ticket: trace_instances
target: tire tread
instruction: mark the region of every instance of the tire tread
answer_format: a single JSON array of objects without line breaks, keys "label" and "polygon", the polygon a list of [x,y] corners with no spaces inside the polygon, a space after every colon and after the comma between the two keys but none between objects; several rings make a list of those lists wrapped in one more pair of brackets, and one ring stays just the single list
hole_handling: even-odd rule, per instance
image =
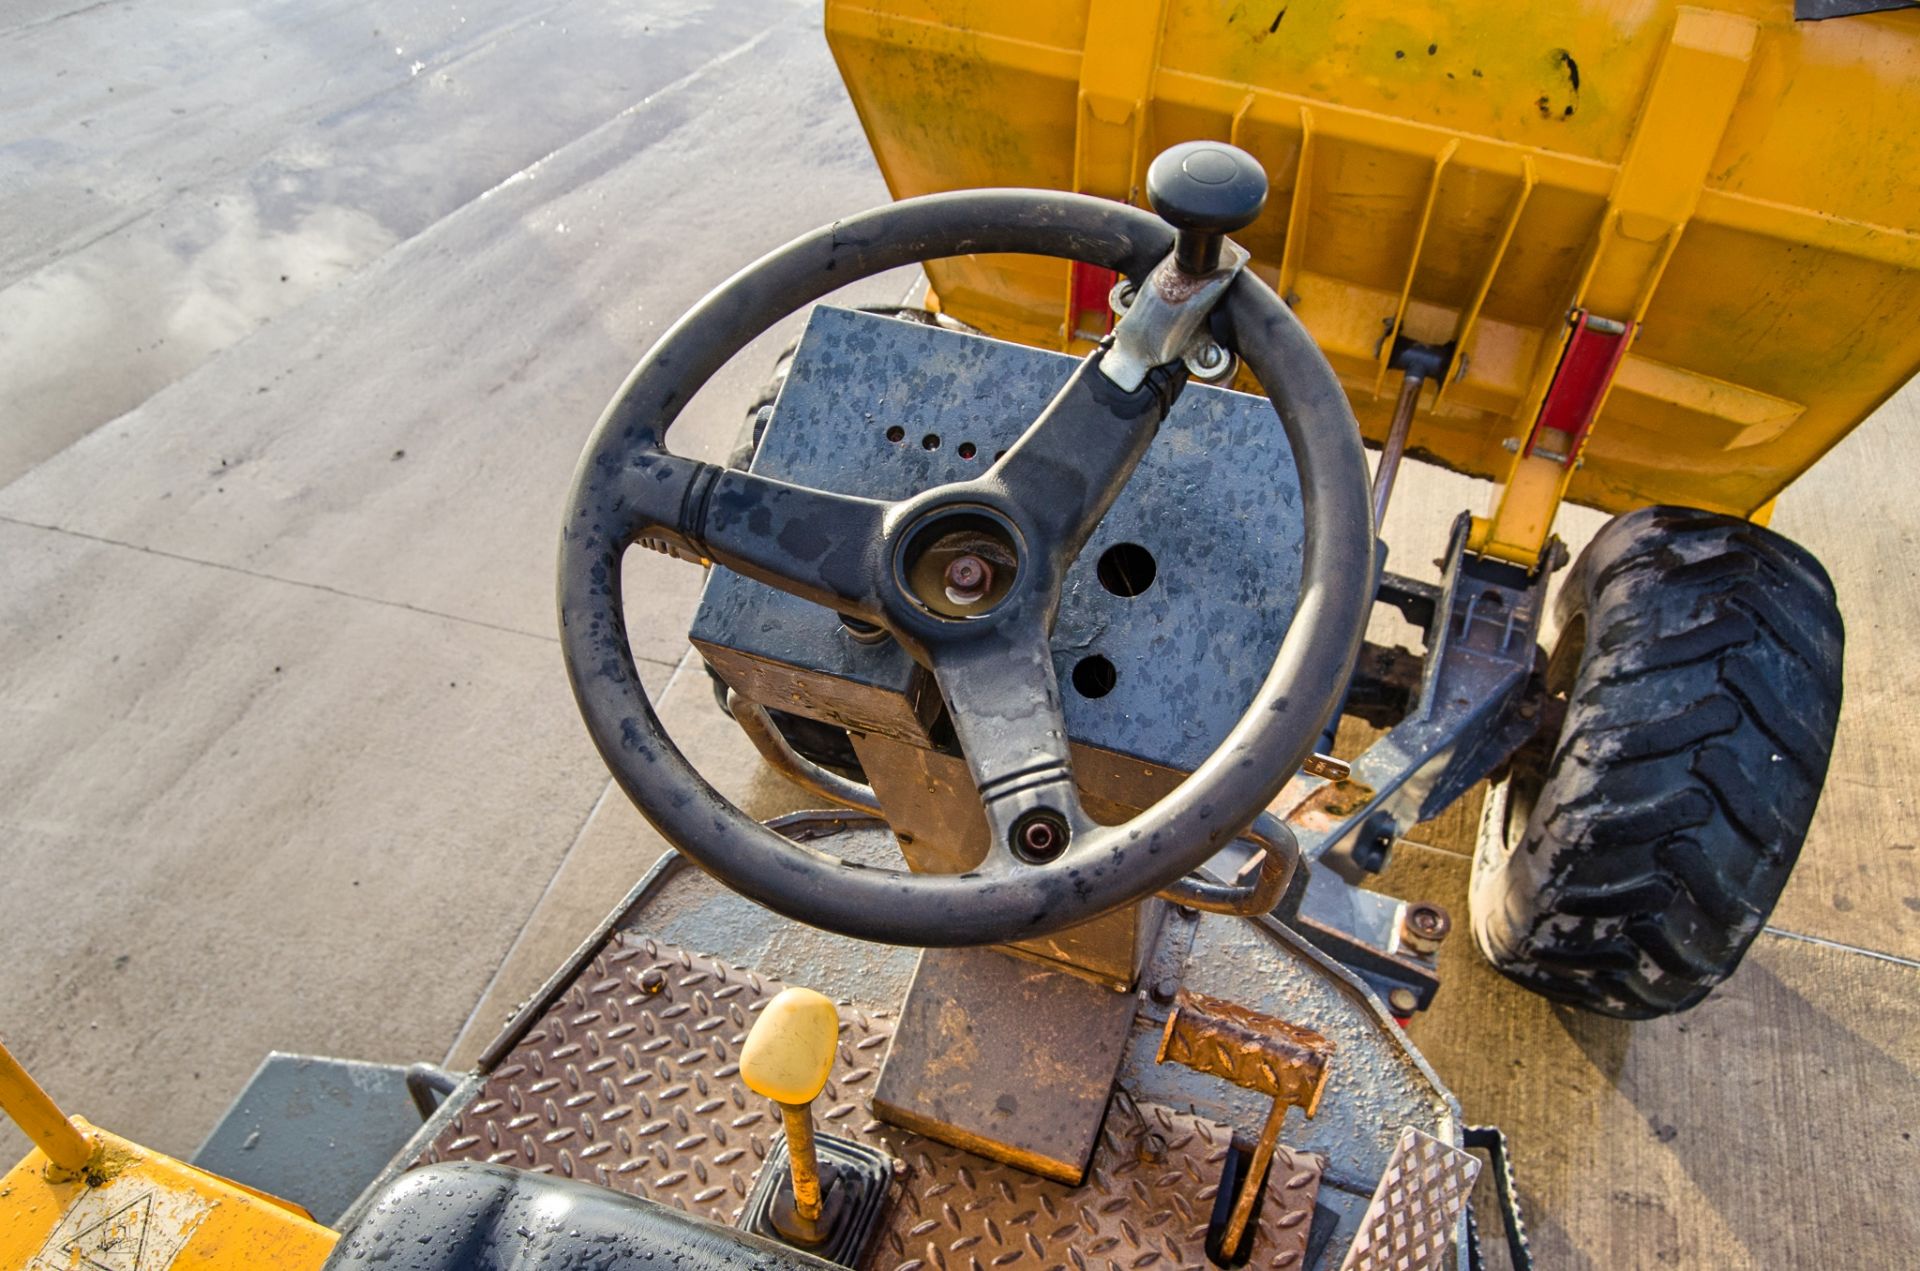
[{"label": "tire tread", "polygon": [[1564,582],[1558,606],[1563,628],[1585,632],[1584,656],[1541,792],[1516,842],[1484,845],[1475,865],[1474,928],[1482,948],[1506,975],[1550,998],[1626,1018],[1649,1018],[1694,1006],[1733,971],[1778,899],[1804,840],[1828,766],[1840,703],[1844,629],[1830,580],[1811,555],[1777,534],[1739,519],[1683,508],[1655,507],[1618,517],[1597,536]]}]

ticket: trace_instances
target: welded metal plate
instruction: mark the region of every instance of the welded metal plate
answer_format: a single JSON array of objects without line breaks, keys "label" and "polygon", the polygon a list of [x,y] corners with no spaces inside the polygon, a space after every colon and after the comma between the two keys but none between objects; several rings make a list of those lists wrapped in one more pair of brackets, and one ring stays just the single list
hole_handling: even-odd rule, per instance
[{"label": "welded metal plate", "polygon": [[[1253,697],[1297,605],[1303,537],[1298,472],[1278,421],[1266,399],[1191,384],[1067,576],[1052,644],[1070,735],[1078,742],[1188,772],[1222,739]],[[1034,420],[1076,365],[1065,355],[822,305],[811,316],[752,469],[760,474],[849,494],[896,500],[941,484],[979,476]],[[912,660],[895,644],[864,645],[846,637],[833,613],[716,567],[692,627],[691,638],[745,697],[921,745],[929,690]],[[1143,547],[1155,561],[1152,583],[1132,595],[1118,595],[1100,582],[1102,554],[1121,543]],[[1108,660],[1115,672],[1110,692],[1091,698],[1074,687],[1074,668],[1093,656]]]},{"label": "welded metal plate", "polygon": [[1479,1159],[1410,1126],[1403,1128],[1395,1151],[1362,1220],[1361,1227],[1341,1265],[1341,1271],[1440,1271],[1447,1259],[1464,1206],[1480,1170]]},{"label": "welded metal plate", "polygon": [[[875,1112],[892,1124],[1067,1183],[1080,1183],[1094,1150],[1135,1012],[1136,996],[989,947],[924,950],[891,1048],[872,1096]],[[964,1066],[953,1062],[956,1054],[969,1057]]]},{"label": "welded metal plate", "polygon": [[[731,1226],[780,1131],[778,1119],[738,1081],[737,1055],[755,1012],[784,985],[640,936],[617,931],[488,1076],[476,1100],[453,1119],[421,1160],[482,1160],[586,1179]],[[1069,1188],[873,1120],[863,1102],[892,1032],[891,1012],[843,1005],[840,1050],[816,1110],[828,1132],[883,1149],[906,1164],[866,1265],[869,1271],[962,1271],[973,1266],[1202,1267],[1204,1234],[1231,1133],[1220,1123],[1115,1094],[1083,1187]],[[1281,1152],[1271,1173],[1251,1265],[1290,1269],[1301,1264],[1319,1176],[1318,1158]]]}]

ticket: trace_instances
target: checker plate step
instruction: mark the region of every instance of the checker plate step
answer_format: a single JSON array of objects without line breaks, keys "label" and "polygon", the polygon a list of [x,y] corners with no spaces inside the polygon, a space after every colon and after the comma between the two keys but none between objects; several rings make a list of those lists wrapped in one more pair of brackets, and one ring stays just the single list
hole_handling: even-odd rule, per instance
[{"label": "checker plate step", "polygon": [[[779,1129],[778,1118],[739,1081],[737,1057],[754,1013],[785,985],[631,932],[615,932],[489,1075],[475,1100],[448,1125],[420,1161],[474,1160],[557,1173],[648,1198],[723,1224],[733,1224]],[[1231,1136],[1220,1123],[1115,1094],[1084,1186],[1070,1188],[875,1121],[865,1105],[893,1029],[894,1012],[841,1003],[841,1041],[833,1072],[815,1108],[827,1132],[878,1147],[906,1164],[866,1262],[867,1271],[972,1271],[976,1268],[1203,1268],[1205,1231]],[[1249,1266],[1301,1267],[1322,1169],[1318,1157],[1280,1147],[1276,1156]]]}]

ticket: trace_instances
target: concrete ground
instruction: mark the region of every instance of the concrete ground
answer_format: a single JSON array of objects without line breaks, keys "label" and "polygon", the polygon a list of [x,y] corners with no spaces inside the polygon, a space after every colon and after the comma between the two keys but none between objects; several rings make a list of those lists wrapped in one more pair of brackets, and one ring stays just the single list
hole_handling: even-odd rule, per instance
[{"label": "concrete ground", "polygon": [[[0,16],[0,872],[0,1032],[54,1092],[91,1118],[173,1153],[189,1153],[268,1048],[394,1061],[468,1057],[658,853],[660,843],[609,785],[575,717],[553,636],[552,565],[561,498],[587,428],[632,361],[706,287],[789,236],[887,197],[824,46],[812,2],[689,5],[676,0],[352,4],[342,0],[187,0],[168,6],[26,0]],[[1440,1007],[1413,1030],[1471,1115],[1512,1133],[1544,1266],[1734,1266],[1906,1263],[1920,1240],[1920,1145],[1920,853],[1910,819],[1920,745],[1909,709],[1920,675],[1906,638],[1920,616],[1911,556],[1920,515],[1902,487],[1901,431],[1920,426],[1920,393],[1892,402],[1783,498],[1775,524],[1829,564],[1849,619],[1848,697],[1834,769],[1801,869],[1745,966],[1706,1006],[1680,1019],[1629,1027],[1557,1010],[1505,984],[1456,939]],[[648,560],[630,625],[662,710],[726,789],[766,813],[801,802],[714,713],[683,641],[699,572]],[[1463,908],[1471,807],[1403,844],[1385,884]],[[1403,483],[1388,530],[1400,565],[1435,556],[1447,516],[1483,495],[1426,472]],[[719,458],[766,364],[751,350],[698,399],[675,435],[679,449]],[[874,281],[855,300],[897,300],[910,277]],[[1576,547],[1598,518],[1574,513],[1561,526]]]}]

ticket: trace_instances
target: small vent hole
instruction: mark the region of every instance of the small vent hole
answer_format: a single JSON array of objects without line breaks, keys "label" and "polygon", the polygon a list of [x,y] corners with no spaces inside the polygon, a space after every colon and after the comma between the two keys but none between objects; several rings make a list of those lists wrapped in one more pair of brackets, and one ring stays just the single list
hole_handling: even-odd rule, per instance
[{"label": "small vent hole", "polygon": [[1076,690],[1085,698],[1098,699],[1112,692],[1117,683],[1117,671],[1113,663],[1103,656],[1096,654],[1084,658],[1077,662],[1072,671],[1071,680]]},{"label": "small vent hole", "polygon": [[1157,578],[1157,563],[1149,550],[1135,543],[1121,543],[1108,548],[1099,558],[1096,569],[1097,578],[1103,587],[1112,594],[1123,597],[1135,597],[1147,590]]}]

